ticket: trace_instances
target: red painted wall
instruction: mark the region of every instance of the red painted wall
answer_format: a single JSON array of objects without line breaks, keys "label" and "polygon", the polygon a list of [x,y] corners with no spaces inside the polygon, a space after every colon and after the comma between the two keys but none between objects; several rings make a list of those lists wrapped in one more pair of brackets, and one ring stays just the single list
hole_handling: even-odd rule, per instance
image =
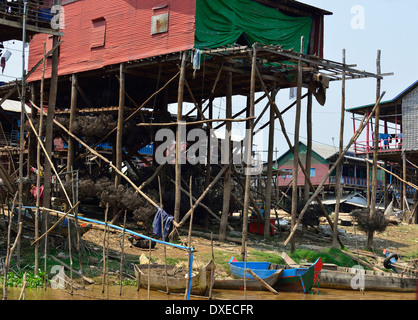
[{"label": "red painted wall", "polygon": [[[194,40],[196,0],[78,0],[64,6],[65,26],[59,57],[59,75],[69,74],[101,68],[105,66],[133,60],[185,50],[193,48]],[[42,58],[44,41],[52,47],[48,35],[38,34],[30,41],[29,60],[29,70]],[[151,35],[151,16],[169,12],[169,23],[168,32]],[[97,30],[93,30],[93,20],[102,18],[106,20],[104,47],[91,48],[92,40],[92,34],[97,34]],[[29,81],[39,80],[41,78],[42,68],[38,67],[37,71],[30,76]],[[47,64],[46,77],[50,77],[50,60]],[[99,24],[103,28],[103,23]]]},{"label": "red painted wall", "polygon": [[[322,181],[324,176],[326,175],[329,169],[329,165],[327,164],[313,164],[312,163],[311,168],[315,168],[315,175],[314,177],[310,177],[312,184],[315,186],[319,185]],[[291,177],[288,177],[284,178],[284,176],[279,176],[279,180],[278,185],[281,186],[291,186],[293,181]],[[304,186],[305,184],[305,177],[300,167],[298,167],[299,169],[297,183],[298,186]],[[292,170],[294,166],[290,165],[283,165],[285,166],[280,166],[279,170],[280,169],[283,170]]]}]

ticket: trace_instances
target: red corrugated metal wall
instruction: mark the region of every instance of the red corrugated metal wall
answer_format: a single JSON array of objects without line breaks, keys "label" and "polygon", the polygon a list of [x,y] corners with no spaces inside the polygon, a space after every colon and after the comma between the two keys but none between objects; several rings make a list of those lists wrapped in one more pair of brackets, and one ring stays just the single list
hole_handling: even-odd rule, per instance
[{"label": "red corrugated metal wall", "polygon": [[[80,0],[64,5],[65,23],[64,35],[61,39],[63,42],[60,49],[59,64],[59,75],[69,74],[96,69],[109,65],[193,48],[194,41],[196,0],[190,0],[92,0]],[[41,34],[33,37],[30,43],[29,58],[29,70],[42,58],[44,41],[48,42],[48,35]],[[169,12],[169,24],[167,32],[151,35],[151,17]],[[29,79],[29,81],[39,80],[41,76],[41,67]],[[47,66],[46,77],[50,76],[50,60]],[[100,45],[102,36],[104,36],[104,47]]]}]

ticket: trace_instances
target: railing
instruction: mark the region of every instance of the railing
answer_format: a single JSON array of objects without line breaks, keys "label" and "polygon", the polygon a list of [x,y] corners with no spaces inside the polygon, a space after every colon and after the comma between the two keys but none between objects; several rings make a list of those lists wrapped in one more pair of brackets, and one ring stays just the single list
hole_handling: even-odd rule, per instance
[{"label": "railing", "polygon": [[20,145],[20,135],[19,131],[15,130],[10,131],[12,132],[4,132],[4,134],[1,134],[0,137],[0,147],[8,146],[10,147],[11,146],[16,147]]},{"label": "railing", "polygon": [[[33,25],[41,25],[50,27],[50,22],[54,14],[50,12],[52,1],[33,1],[27,0],[27,8],[26,23]],[[23,20],[24,4],[23,0],[8,1],[0,0],[0,18],[12,21],[22,22]]]},{"label": "railing", "polygon": [[[402,151],[402,134],[395,135],[391,135],[381,134],[381,138],[378,143],[378,152],[381,153],[387,152]],[[361,141],[355,142],[354,147],[356,155],[357,154],[372,153],[374,149],[374,140],[368,141]]]},{"label": "railing", "polygon": [[[341,184],[346,185],[352,186],[367,187],[367,179],[354,177],[347,177],[343,176],[342,178],[341,176]],[[332,183],[336,183],[336,176],[330,176],[329,178],[329,182]],[[379,188],[383,188],[383,182],[381,181],[377,181],[378,186]]]}]

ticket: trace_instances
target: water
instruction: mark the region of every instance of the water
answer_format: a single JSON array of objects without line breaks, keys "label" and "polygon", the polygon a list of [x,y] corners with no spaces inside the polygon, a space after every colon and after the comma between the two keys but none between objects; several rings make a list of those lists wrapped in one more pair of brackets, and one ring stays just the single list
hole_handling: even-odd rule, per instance
[{"label": "water", "polygon": [[[366,290],[363,295],[360,291],[348,290],[341,290],[320,288],[318,292],[314,288],[314,293],[309,294],[286,292],[281,292],[278,296],[267,291],[247,291],[246,296],[247,300],[416,300],[416,293],[375,292]],[[75,290],[70,295],[70,289],[59,290],[50,288],[44,289],[25,289],[25,300],[126,300],[148,300],[148,290],[141,288],[138,293],[135,286],[126,286],[122,288],[122,295],[119,294],[120,290],[119,286],[109,286],[109,292],[102,293],[102,285],[90,285],[84,290]],[[245,300],[244,291],[222,290],[213,290],[213,298],[223,300]],[[150,300],[184,300],[184,294],[167,294],[155,291],[150,291]],[[21,288],[8,288],[8,300],[16,300],[20,297]],[[2,288],[0,285],[0,292],[2,295]],[[192,297],[193,301],[199,298]]]}]

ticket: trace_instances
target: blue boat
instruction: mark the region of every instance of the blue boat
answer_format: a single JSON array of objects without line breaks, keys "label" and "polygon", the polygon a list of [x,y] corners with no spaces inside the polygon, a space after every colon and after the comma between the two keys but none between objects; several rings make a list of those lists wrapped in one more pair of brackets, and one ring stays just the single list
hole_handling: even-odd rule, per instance
[{"label": "blue boat", "polygon": [[[278,291],[284,291],[309,292],[317,280],[322,268],[323,263],[319,257],[309,268],[288,268],[267,262],[246,262],[246,268],[252,270],[256,275],[262,279],[268,278],[278,271],[278,269],[283,269],[281,276],[272,287]],[[245,262],[236,261],[234,257],[231,257],[229,264],[231,272],[235,277],[244,278],[244,274]],[[255,278],[251,274],[247,273],[246,278],[251,280]]]}]

